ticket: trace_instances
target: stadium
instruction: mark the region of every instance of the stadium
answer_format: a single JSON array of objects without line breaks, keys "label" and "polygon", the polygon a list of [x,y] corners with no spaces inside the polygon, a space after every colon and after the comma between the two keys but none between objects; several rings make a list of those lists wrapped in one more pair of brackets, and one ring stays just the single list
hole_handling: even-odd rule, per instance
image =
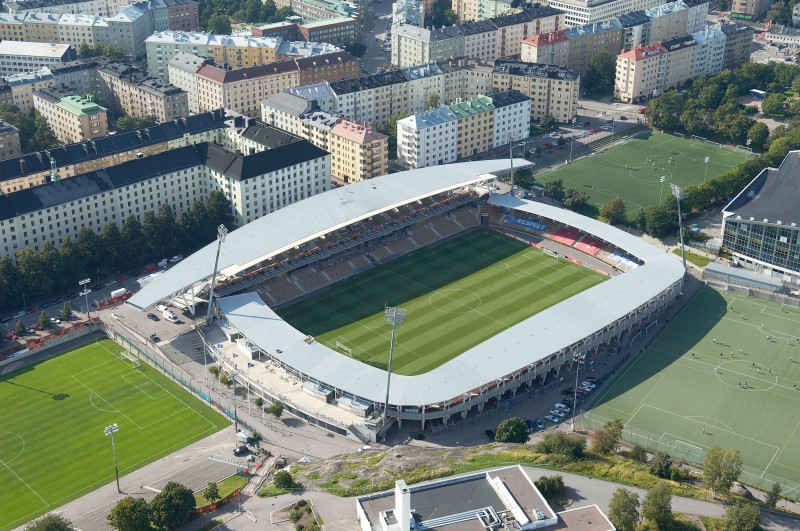
[{"label": "stadium", "polygon": [[[288,411],[330,431],[366,442],[378,440],[384,431],[382,416],[386,408],[388,431],[394,426],[437,431],[510,406],[533,394],[533,385],[556,381],[561,370],[580,360],[598,360],[637,344],[681,292],[684,270],[676,258],[617,228],[548,204],[493,193],[497,175],[508,172],[510,161],[490,160],[411,170],[334,189],[293,204],[228,233],[221,244],[214,242],[148,282],[127,304],[143,312],[166,303],[196,314],[207,305],[214,271],[218,271],[212,309],[220,326],[200,327],[208,354],[251,392],[271,402],[280,400]],[[405,323],[398,327],[393,369],[386,372],[393,330],[383,314],[386,305],[409,309]],[[529,163],[513,160],[515,168]]]}]

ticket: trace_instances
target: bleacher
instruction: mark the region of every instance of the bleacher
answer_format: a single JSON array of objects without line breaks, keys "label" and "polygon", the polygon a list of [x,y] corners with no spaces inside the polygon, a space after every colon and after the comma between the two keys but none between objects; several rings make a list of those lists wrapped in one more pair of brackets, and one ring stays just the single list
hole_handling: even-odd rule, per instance
[{"label": "bleacher", "polygon": [[573,246],[580,237],[580,234],[577,230],[565,227],[561,227],[554,233],[549,237],[554,241],[561,243],[568,246]]},{"label": "bleacher", "polygon": [[299,288],[286,277],[271,280],[266,283],[266,287],[268,288],[270,297],[278,305],[286,303],[304,294]]},{"label": "bleacher", "polygon": [[385,260],[395,253],[387,246],[383,245],[372,250],[371,253],[374,258],[379,261]]},{"label": "bleacher", "polygon": [[480,220],[477,210],[473,208],[462,208],[455,211],[452,218],[464,229],[475,227],[479,226]]},{"label": "bleacher", "polygon": [[629,271],[638,268],[639,264],[626,255],[618,252],[613,252],[609,257],[612,262],[619,268],[623,268]]},{"label": "bleacher", "polygon": [[405,254],[415,250],[419,247],[409,238],[404,236],[404,238],[400,238],[390,243],[388,246],[392,252],[392,254]]},{"label": "bleacher", "polygon": [[433,229],[443,238],[449,237],[462,231],[463,229],[450,218],[446,216],[441,216],[441,217],[434,219],[431,224]]},{"label": "bleacher", "polygon": [[435,242],[440,238],[430,227],[428,223],[418,225],[413,228],[413,235],[414,241],[418,243],[421,246],[425,246]]},{"label": "bleacher", "polygon": [[[348,277],[355,272],[356,268],[354,268],[350,262],[351,261],[343,260],[324,269],[324,273],[334,282]],[[362,256],[361,258],[366,259]]]},{"label": "bleacher", "polygon": [[605,244],[604,242],[590,235],[586,235],[579,241],[574,245],[575,248],[589,255],[594,256],[602,249]]},{"label": "bleacher", "polygon": [[295,281],[305,292],[309,293],[317,290],[330,284],[330,281],[323,275],[315,270],[311,267],[306,267],[292,273]]},{"label": "bleacher", "polygon": [[350,259],[349,261],[354,271],[360,270],[372,264],[372,262],[363,255],[359,255]]}]

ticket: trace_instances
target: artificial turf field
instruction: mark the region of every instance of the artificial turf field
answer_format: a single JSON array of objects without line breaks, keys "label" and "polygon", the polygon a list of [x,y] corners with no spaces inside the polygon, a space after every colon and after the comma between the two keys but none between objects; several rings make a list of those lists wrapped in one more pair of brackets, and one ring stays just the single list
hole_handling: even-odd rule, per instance
[{"label": "artificial turf field", "polygon": [[598,399],[597,404],[580,420],[588,427],[597,428],[608,419],[619,418],[625,422],[625,439],[653,450],[663,450],[688,461],[701,462],[705,451],[713,445],[740,449],[744,465],[741,481],[767,488],[779,480],[786,495],[798,499],[800,483],[800,331],[800,311],[779,305],[705,287],[689,303]]},{"label": "artificial turf field", "polygon": [[[0,399],[3,409],[0,422],[0,529],[11,529],[88,491],[115,480],[110,438],[102,433],[105,427],[115,423],[120,427],[115,435],[116,453],[121,476],[227,426],[229,422],[144,363],[137,367],[117,354],[123,349],[109,340],[101,340],[0,378]],[[123,477],[121,483],[124,491],[126,487]]]},{"label": "artificial turf field", "polygon": [[[386,369],[391,331],[384,314],[384,303],[406,309],[408,313],[404,324],[397,330],[392,372],[405,375],[415,375],[427,372],[505,329],[551,306],[601,282],[605,276],[567,261],[542,254],[541,250],[490,230],[478,230],[435,246],[421,249],[334,285],[332,289],[280,311],[281,318],[331,348],[369,364]],[[337,343],[351,349],[349,355]]]},{"label": "artificial turf field", "polygon": [[572,187],[586,192],[591,203],[599,208],[612,199],[620,197],[625,204],[629,217],[642,207],[658,203],[661,195],[661,175],[666,177],[663,187],[663,197],[670,197],[670,182],[684,186],[702,183],[705,175],[705,157],[709,157],[708,172],[710,178],[726,171],[745,159],[745,155],[700,142],[687,140],[679,137],[653,131],[649,131],[620,145],[588,157],[583,158],[542,176],[543,181],[562,178],[566,187]]}]

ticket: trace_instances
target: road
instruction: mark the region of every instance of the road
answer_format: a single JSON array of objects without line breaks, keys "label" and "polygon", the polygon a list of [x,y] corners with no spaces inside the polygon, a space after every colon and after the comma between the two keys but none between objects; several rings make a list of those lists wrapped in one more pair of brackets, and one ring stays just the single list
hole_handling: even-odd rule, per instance
[{"label": "road", "polygon": [[376,72],[378,67],[388,65],[390,61],[390,52],[381,50],[381,45],[389,41],[386,32],[391,28],[391,13],[392,3],[388,0],[383,0],[379,3],[374,1],[370,2],[367,13],[367,17],[361,42],[367,47],[367,51],[361,60],[363,64],[362,69],[368,73],[372,74]]}]

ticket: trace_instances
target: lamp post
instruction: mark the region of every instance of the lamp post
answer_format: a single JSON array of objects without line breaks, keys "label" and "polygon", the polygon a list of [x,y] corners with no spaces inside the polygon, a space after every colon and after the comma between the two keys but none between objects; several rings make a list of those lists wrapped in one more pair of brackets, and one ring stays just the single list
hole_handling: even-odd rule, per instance
[{"label": "lamp post", "polygon": [[[573,133],[573,135],[570,142],[570,149],[569,162],[571,162],[572,161],[573,147],[575,140],[575,136]],[[577,120],[578,119],[574,117],[571,121],[573,128],[575,127]]]},{"label": "lamp post", "polygon": [[710,157],[706,156],[704,160],[705,164],[704,183],[706,179],[707,178],[708,164],[710,161]]},{"label": "lamp post", "polygon": [[[89,288],[84,288],[82,291],[84,292],[85,298],[87,318],[88,321],[89,317],[88,293],[92,290],[87,289]],[[91,278],[87,278],[80,281],[79,282],[79,287],[83,287],[89,283],[91,282]]]},{"label": "lamp post", "polygon": [[661,203],[663,200],[663,184],[666,180],[666,176],[661,176],[660,179],[660,184],[661,182],[660,189],[661,187],[659,203]]},{"label": "lamp post", "polygon": [[512,198],[514,195],[514,179],[513,156],[513,143],[517,137],[510,131],[507,136],[508,136],[509,147],[510,167],[510,174],[511,194]]},{"label": "lamp post", "polygon": [[209,300],[206,321],[206,326],[211,325],[213,304],[213,297],[216,281],[219,258],[222,243],[223,243],[228,232],[224,225],[220,224],[218,227],[217,236],[218,244],[210,289],[209,296]]},{"label": "lamp post", "polygon": [[752,144],[752,139],[747,139],[746,143],[746,147],[748,148],[749,153],[752,153],[751,142]]},{"label": "lamp post", "polygon": [[684,236],[682,226],[681,204],[681,200],[687,196],[680,187],[674,183],[670,185],[672,193],[675,197],[677,202],[679,223],[679,230],[681,246],[681,251],[684,269],[686,269],[686,262],[684,242]]},{"label": "lamp post", "polygon": [[27,312],[26,296],[24,292],[22,293],[23,299],[23,311]]},{"label": "lamp post", "polygon": [[114,434],[120,429],[116,423],[111,425],[104,428],[104,434],[107,436],[111,435],[112,447],[112,452],[114,463],[116,481],[118,493],[122,493],[119,482],[119,476],[116,456]]},{"label": "lamp post", "polygon": [[233,397],[234,409],[235,431],[238,434],[238,414],[237,410],[236,391],[236,378],[238,375],[238,371],[229,377],[232,382]]},{"label": "lamp post", "polygon": [[394,345],[395,343],[395,332],[397,327],[402,325],[407,314],[406,309],[399,309],[395,307],[389,307],[387,303],[385,307],[386,322],[392,326],[389,358],[387,370],[387,376],[386,397],[383,415],[383,441],[386,442],[387,428],[387,417],[389,402],[390,384]]},{"label": "lamp post", "polygon": [[575,375],[575,383],[573,403],[573,409],[572,426],[571,431],[574,432],[575,430],[575,422],[577,406],[577,399],[578,377],[580,365],[585,359],[585,354],[576,354],[573,358],[573,362],[577,362],[576,370]]}]

